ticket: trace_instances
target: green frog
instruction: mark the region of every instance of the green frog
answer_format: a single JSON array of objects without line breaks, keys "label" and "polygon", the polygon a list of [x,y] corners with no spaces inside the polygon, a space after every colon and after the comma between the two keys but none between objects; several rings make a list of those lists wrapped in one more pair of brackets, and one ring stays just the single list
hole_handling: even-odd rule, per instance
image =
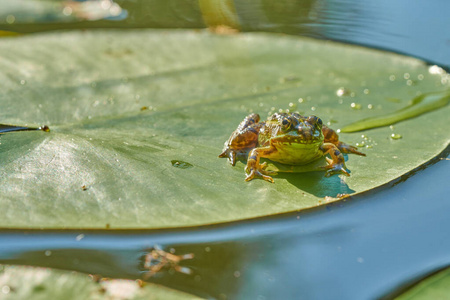
[{"label": "green frog", "polygon": [[358,151],[356,147],[341,142],[338,135],[335,131],[323,124],[322,120],[315,116],[302,116],[297,113],[276,113],[261,123],[259,114],[250,114],[243,120],[225,143],[223,151],[218,157],[227,157],[231,165],[235,166],[237,157],[248,155],[247,164],[245,168],[246,176],[245,181],[249,181],[257,177],[273,183],[272,172],[265,170],[268,162],[260,163],[260,159],[264,158],[287,165],[304,165],[328,154],[331,158],[326,157],[328,163],[324,168],[326,177],[336,174],[350,175],[345,165],[343,153],[351,153],[363,156],[367,155]]}]

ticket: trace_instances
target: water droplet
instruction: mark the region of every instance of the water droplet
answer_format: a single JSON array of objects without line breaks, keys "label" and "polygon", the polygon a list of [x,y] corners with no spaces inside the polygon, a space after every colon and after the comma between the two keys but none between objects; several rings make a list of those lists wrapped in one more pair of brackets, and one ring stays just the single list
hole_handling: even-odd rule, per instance
[{"label": "water droplet", "polygon": [[205,252],[210,252],[211,250],[211,248],[209,247],[205,247]]},{"label": "water droplet", "polygon": [[84,234],[80,234],[76,237],[76,241],[78,241],[82,240],[85,236]]},{"label": "water droplet", "polygon": [[65,16],[69,16],[73,13],[73,9],[71,7],[68,6],[64,7],[64,8],[62,12]]},{"label": "water droplet", "polygon": [[402,135],[394,133],[392,133],[390,137],[392,138],[390,139],[398,140],[396,139],[401,139],[402,137]]},{"label": "water droplet", "polygon": [[311,111],[315,111],[316,109],[317,108],[313,106],[312,108],[311,106]]},{"label": "water droplet", "polygon": [[239,271],[235,271],[233,275],[235,276],[233,277],[239,278],[240,276],[241,275]]},{"label": "water droplet", "polygon": [[418,80],[423,80],[424,79],[424,75],[422,74],[420,74],[416,77],[418,77]]},{"label": "water droplet", "polygon": [[192,168],[193,166],[192,164],[179,160],[173,160],[171,161],[172,165],[173,166],[181,169],[185,169]]},{"label": "water droplet", "polygon": [[26,80],[22,80],[24,79],[20,80],[20,84],[23,85],[27,84],[26,83]]},{"label": "water droplet", "polygon": [[9,294],[11,290],[11,289],[8,285],[4,285],[1,289],[2,293],[5,294]]},{"label": "water droplet", "polygon": [[13,15],[7,15],[6,19],[6,23],[11,24],[13,24],[15,21],[15,16]]},{"label": "water droplet", "polygon": [[352,104],[350,105],[352,109],[358,110],[361,109],[361,104],[356,103],[352,102],[354,103],[350,103]]},{"label": "water droplet", "polygon": [[415,83],[411,80],[407,80],[406,84],[409,86],[411,86]]},{"label": "water droplet", "polygon": [[390,81],[395,81],[396,77],[395,75],[390,75],[389,78]]},{"label": "water droplet", "polygon": [[369,89],[364,89],[363,93],[367,95],[368,94],[370,93]]},{"label": "water droplet", "polygon": [[289,102],[289,107],[293,108],[297,107],[295,106],[297,105],[291,102],[290,104]]},{"label": "water droplet", "polygon": [[303,98],[299,98],[298,101],[299,103],[303,103],[304,101],[304,99]]},{"label": "water droplet", "polygon": [[111,8],[112,4],[112,2],[108,1],[101,1],[101,8],[105,10],[107,10]]},{"label": "water droplet", "polygon": [[403,77],[405,78],[403,79],[409,79],[410,78],[410,74],[408,73],[404,73]]},{"label": "water droplet", "polygon": [[428,70],[430,74],[435,74],[433,75],[441,74],[439,75],[445,74],[445,71],[440,67],[436,65],[435,65],[428,67]]},{"label": "water droplet", "polygon": [[52,252],[50,250],[47,250],[44,252],[45,256],[49,257],[47,256],[51,256]]},{"label": "water droplet", "polygon": [[336,92],[336,95],[339,97],[346,96],[350,95],[350,90],[347,89],[343,87],[339,88]]},{"label": "water droplet", "polygon": [[279,82],[282,83],[290,82],[294,81],[298,81],[300,80],[297,76],[293,75],[289,75],[284,77],[283,77],[279,79]]},{"label": "water droplet", "polygon": [[373,105],[372,104],[368,104],[368,109],[373,109]]}]

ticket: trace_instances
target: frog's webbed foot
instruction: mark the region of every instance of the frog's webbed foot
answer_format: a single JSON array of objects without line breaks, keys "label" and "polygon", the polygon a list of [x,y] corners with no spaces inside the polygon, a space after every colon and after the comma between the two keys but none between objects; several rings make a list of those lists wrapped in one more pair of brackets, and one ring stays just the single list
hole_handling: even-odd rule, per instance
[{"label": "frog's webbed foot", "polygon": [[267,163],[265,161],[262,165],[261,163],[258,167],[253,167],[246,166],[245,171],[247,174],[245,180],[245,181],[249,181],[257,177],[263,178],[263,179],[272,183],[274,183],[274,182],[273,178],[268,175],[273,175],[277,174],[276,172],[266,171],[265,168],[267,167]]},{"label": "frog's webbed foot", "polygon": [[328,165],[324,167],[322,167],[326,170],[325,177],[329,177],[335,174],[343,174],[347,176],[351,176],[350,175],[345,165],[345,160],[343,155],[335,145],[330,143],[325,143],[321,146],[321,150],[325,153],[323,154],[330,154],[331,158],[331,159],[327,158]]},{"label": "frog's webbed foot", "polygon": [[248,158],[247,164],[245,168],[245,172],[247,173],[245,180],[245,181],[249,181],[257,177],[263,178],[263,179],[272,183],[274,183],[274,182],[273,178],[268,175],[273,175],[277,174],[276,172],[268,171],[264,170],[267,168],[267,162],[260,164],[260,153],[258,153],[258,150],[263,152],[271,149],[260,148],[256,148],[258,149],[253,149]]},{"label": "frog's webbed foot", "polygon": [[232,150],[234,149],[227,148],[217,157],[221,158],[228,157],[228,159],[229,163],[233,166],[235,166],[236,162],[236,151]]},{"label": "frog's webbed foot", "polygon": [[347,144],[339,141],[337,145],[338,148],[341,152],[346,153],[351,153],[363,156],[366,156],[366,154],[358,151],[358,148],[354,146],[350,145]]},{"label": "frog's webbed foot", "polygon": [[335,174],[343,174],[347,176],[350,176],[349,172],[348,172],[344,163],[345,162],[339,163],[334,163],[334,161],[332,159],[326,158],[329,164],[327,166],[323,167],[326,171],[325,173],[325,177],[329,177]]}]

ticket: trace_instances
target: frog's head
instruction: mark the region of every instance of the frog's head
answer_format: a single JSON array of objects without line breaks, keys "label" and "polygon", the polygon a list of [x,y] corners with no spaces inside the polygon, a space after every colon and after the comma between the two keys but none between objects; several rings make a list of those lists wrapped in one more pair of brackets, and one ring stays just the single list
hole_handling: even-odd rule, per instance
[{"label": "frog's head", "polygon": [[324,138],[322,131],[322,120],[315,116],[310,116],[306,117],[302,116],[297,113],[288,114],[287,112],[282,114],[277,114],[273,120],[277,122],[276,130],[276,134],[272,135],[271,141],[273,145],[286,145],[290,146],[295,145],[301,146],[302,145],[311,145],[320,144],[323,142]]}]

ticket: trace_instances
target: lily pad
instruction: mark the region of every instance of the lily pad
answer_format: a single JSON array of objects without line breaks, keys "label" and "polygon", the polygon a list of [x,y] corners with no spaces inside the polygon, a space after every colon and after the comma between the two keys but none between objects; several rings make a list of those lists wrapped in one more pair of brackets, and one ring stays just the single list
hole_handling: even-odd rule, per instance
[{"label": "lily pad", "polygon": [[131,300],[146,299],[201,299],[196,296],[164,287],[159,285],[147,283],[143,286],[132,280],[102,280],[98,283],[91,279],[88,275],[79,273],[45,268],[30,267],[6,265],[0,265],[0,273],[1,299],[66,299],[70,300],[81,299],[118,299],[116,300],[125,299]]},{"label": "lily pad", "polygon": [[435,299],[446,300],[450,299],[450,269],[445,269],[420,282],[404,293],[395,299],[400,300],[416,300]]},{"label": "lily pad", "polygon": [[[351,170],[351,177],[333,176],[325,179],[323,172],[280,173],[273,184],[260,180],[244,182],[244,164],[240,161],[234,168],[218,156],[225,141],[243,118],[250,112],[260,113],[263,118],[280,109],[296,110],[305,115],[315,114],[335,130],[359,120],[391,113],[404,107],[419,94],[447,91],[446,73],[433,74],[423,62],[408,57],[324,41],[275,34],[255,33],[222,36],[200,31],[176,30],[98,30],[43,33],[0,40],[0,122],[6,124],[36,127],[49,124],[51,131],[16,132],[0,135],[0,227],[62,228],[153,228],[196,225],[236,220],[291,211],[316,206],[342,194],[363,192],[393,180],[435,156],[447,146],[450,137],[448,126],[449,106],[397,123],[394,128],[384,127],[356,133],[341,134],[341,141],[362,145],[367,157],[348,155],[347,167]],[[391,134],[401,135],[401,139],[390,139]],[[344,88],[348,93],[336,93]],[[395,103],[387,99],[401,99]]]}]

